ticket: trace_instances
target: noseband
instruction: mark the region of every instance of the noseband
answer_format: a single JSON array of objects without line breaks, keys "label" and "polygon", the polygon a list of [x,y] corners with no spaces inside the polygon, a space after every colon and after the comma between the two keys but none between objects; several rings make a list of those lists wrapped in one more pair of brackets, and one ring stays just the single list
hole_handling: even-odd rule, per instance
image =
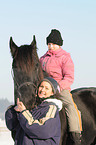
[{"label": "noseband", "polygon": [[20,88],[24,87],[22,86],[26,86],[33,85],[37,90],[37,86],[32,82],[25,82],[23,83],[17,87],[17,90],[21,98]]},{"label": "noseband", "polygon": [[21,97],[20,89],[24,86],[26,86],[33,85],[37,90],[37,86],[32,82],[25,82],[20,85],[18,83],[15,78],[13,74],[13,71],[11,69],[11,74],[14,81],[15,82],[17,87],[17,91],[20,97]]}]

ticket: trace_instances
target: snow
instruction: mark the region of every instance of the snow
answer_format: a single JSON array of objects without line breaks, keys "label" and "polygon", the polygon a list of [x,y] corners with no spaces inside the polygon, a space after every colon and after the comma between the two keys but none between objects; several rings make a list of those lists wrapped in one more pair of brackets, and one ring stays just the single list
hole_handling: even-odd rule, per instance
[{"label": "snow", "polygon": [[14,145],[14,142],[11,136],[11,132],[7,129],[5,122],[5,121],[0,119],[0,145]]}]

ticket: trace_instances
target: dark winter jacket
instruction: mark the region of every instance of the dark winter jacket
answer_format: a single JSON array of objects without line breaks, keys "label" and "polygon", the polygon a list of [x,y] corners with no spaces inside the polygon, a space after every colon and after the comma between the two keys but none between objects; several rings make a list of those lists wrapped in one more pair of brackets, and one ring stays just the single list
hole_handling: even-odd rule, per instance
[{"label": "dark winter jacket", "polygon": [[5,115],[6,124],[9,130],[14,131],[16,131],[15,140],[15,145],[59,145],[60,137],[61,126],[60,123],[59,112],[57,107],[54,103],[50,102],[44,101],[36,108],[34,108],[30,113],[29,110],[26,110],[22,112],[18,113],[14,110],[14,107],[9,108],[6,112]]}]

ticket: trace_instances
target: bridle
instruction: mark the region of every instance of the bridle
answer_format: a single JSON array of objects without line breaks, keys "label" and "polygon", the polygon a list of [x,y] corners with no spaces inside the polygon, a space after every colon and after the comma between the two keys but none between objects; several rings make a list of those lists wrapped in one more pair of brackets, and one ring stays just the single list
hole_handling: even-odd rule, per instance
[{"label": "bridle", "polygon": [[19,94],[19,95],[21,99],[21,95],[20,90],[23,86],[27,86],[32,85],[37,89],[37,86],[32,82],[25,82],[20,85],[18,83],[16,80],[16,79],[13,74],[13,69],[11,69],[11,74],[14,81],[16,85],[18,94]]}]

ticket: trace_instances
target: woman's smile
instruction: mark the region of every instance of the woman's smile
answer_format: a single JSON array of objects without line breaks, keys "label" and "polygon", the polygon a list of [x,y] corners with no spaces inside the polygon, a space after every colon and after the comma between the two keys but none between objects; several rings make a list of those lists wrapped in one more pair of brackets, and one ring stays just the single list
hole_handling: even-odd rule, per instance
[{"label": "woman's smile", "polygon": [[48,82],[44,81],[40,84],[38,91],[38,96],[41,98],[46,98],[51,96],[52,95],[53,95],[52,87],[51,86]]}]

